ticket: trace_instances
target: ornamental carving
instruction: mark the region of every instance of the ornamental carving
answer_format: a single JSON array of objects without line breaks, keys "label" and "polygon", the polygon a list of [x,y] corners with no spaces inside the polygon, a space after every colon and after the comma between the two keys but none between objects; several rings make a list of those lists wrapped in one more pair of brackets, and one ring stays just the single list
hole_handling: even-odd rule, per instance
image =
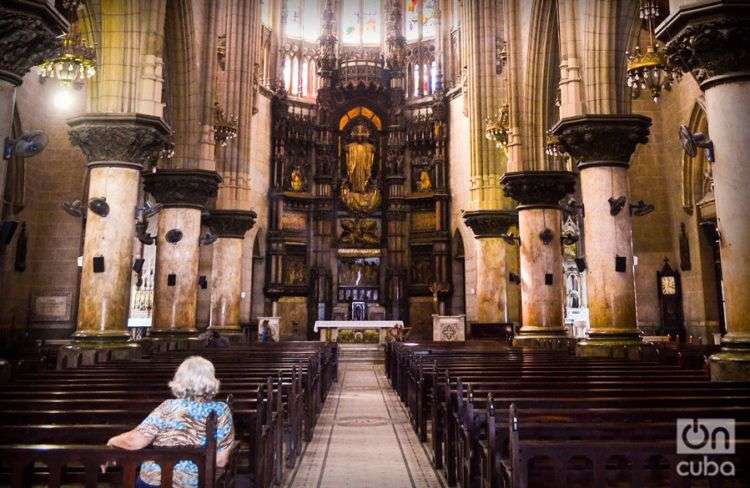
[{"label": "ornamental carving", "polygon": [[647,143],[651,118],[640,115],[583,115],[562,119],[550,130],[559,139],[562,150],[572,156],[579,164],[579,168],[598,166],[628,166],[630,158],[637,145]]},{"label": "ornamental carving", "polygon": [[565,171],[530,171],[526,172],[509,172],[502,177],[501,182],[504,187],[504,193],[520,204],[519,208],[539,206],[550,207],[557,207],[561,199],[567,195],[575,192],[576,182],[576,177],[574,173]]},{"label": "ornamental carving", "polygon": [[98,163],[106,165],[116,165],[120,163],[128,163],[140,166],[156,161],[160,153],[169,142],[169,130],[162,120],[156,117],[140,115],[126,115],[122,116],[85,116],[72,119],[67,122],[71,126],[69,137],[71,144],[80,148],[89,163]]},{"label": "ornamental carving", "polygon": [[243,239],[245,235],[254,225],[257,214],[251,210],[212,210],[206,220],[207,224],[213,233],[222,238],[236,238]]},{"label": "ornamental carving", "polygon": [[507,234],[510,227],[518,224],[518,215],[516,211],[502,210],[477,210],[475,211],[466,211],[463,215],[466,225],[471,228],[477,238],[500,237]]},{"label": "ornamental carving", "polygon": [[27,74],[32,67],[40,64],[46,59],[53,57],[59,51],[62,42],[59,36],[64,33],[67,28],[67,21],[52,7],[41,1],[38,6],[27,2],[3,2],[4,6],[0,10],[0,78],[5,79],[15,85],[20,85],[23,77]]},{"label": "ornamental carving", "polygon": [[162,204],[167,208],[171,207],[196,208],[202,209],[206,204],[209,198],[216,197],[221,178],[215,171],[199,170],[190,170],[168,169],[155,172],[147,172],[143,174],[145,191],[153,195],[158,203]]},{"label": "ornamental carving", "polygon": [[343,219],[341,222],[342,232],[340,238],[340,243],[350,245],[375,245],[379,244],[380,240],[378,233],[378,225],[376,219]]},{"label": "ornamental carving", "polygon": [[675,65],[685,72],[691,72],[699,84],[705,89],[704,82],[709,82],[713,77],[735,74],[750,76],[750,12],[747,6],[737,6],[717,4],[708,8],[682,10],[667,24],[660,31],[658,36],[666,41],[665,51],[669,63]]}]

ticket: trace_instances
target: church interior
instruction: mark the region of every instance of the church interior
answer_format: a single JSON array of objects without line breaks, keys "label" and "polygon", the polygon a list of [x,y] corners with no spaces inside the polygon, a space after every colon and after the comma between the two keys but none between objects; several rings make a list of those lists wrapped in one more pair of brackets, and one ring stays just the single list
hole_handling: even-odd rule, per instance
[{"label": "church interior", "polygon": [[[750,220],[742,209],[750,205],[750,2],[743,0],[1,0],[0,22],[0,347],[0,486],[153,486],[147,473],[156,462],[160,486],[351,487],[750,487],[750,291]],[[232,412],[231,445],[213,413],[197,423],[203,444],[178,444],[162,430],[142,448],[121,448],[113,436],[147,423],[194,355],[208,359],[219,390],[194,401],[220,400]]]}]

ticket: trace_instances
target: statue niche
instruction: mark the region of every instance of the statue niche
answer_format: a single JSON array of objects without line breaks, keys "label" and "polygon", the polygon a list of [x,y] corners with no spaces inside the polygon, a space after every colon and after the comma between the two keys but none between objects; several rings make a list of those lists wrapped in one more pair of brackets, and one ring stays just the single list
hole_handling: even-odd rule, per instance
[{"label": "statue niche", "polygon": [[379,188],[374,184],[372,176],[375,159],[375,146],[369,141],[370,131],[364,123],[358,123],[351,132],[351,142],[345,145],[346,155],[346,178],[341,188],[341,200],[349,210],[355,213],[368,214],[373,212],[381,204],[381,196]]}]

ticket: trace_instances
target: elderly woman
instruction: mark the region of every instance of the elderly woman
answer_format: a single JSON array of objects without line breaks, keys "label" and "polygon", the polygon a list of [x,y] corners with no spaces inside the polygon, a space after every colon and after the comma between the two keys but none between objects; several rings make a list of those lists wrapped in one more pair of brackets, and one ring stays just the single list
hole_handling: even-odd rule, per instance
[{"label": "elderly woman", "polygon": [[[216,462],[218,467],[224,467],[228,461],[231,447],[234,441],[234,432],[231,412],[227,404],[211,400],[219,391],[220,382],[215,376],[215,369],[211,362],[199,356],[186,358],[178,368],[169,386],[176,399],[165,400],[135,429],[111,438],[107,445],[130,450],[137,450],[152,445],[160,447],[187,446],[202,446],[206,444],[206,420],[212,410],[217,416],[217,455]],[[173,486],[179,488],[191,488],[198,486],[198,468],[192,461],[182,460],[175,465],[173,475]],[[159,487],[161,474],[160,467],[149,460],[141,465],[140,476],[136,486],[141,488]]]}]

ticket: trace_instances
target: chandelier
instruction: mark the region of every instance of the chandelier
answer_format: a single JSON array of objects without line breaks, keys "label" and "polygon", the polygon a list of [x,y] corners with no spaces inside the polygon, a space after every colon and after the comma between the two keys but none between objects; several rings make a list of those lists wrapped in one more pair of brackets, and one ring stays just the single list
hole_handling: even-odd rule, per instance
[{"label": "chandelier", "polygon": [[216,143],[223,147],[225,147],[229,142],[237,137],[238,133],[238,120],[236,116],[226,116],[223,109],[219,105],[217,102],[214,105],[215,116],[214,129],[214,139]]},{"label": "chandelier", "polygon": [[501,107],[496,114],[488,117],[485,121],[485,137],[489,140],[494,141],[497,148],[505,150],[508,148],[510,129],[509,128],[509,111],[507,103]]},{"label": "chandelier", "polygon": [[46,78],[55,78],[67,86],[79,85],[96,74],[96,51],[86,43],[80,32],[76,13],[82,2],[74,0],[65,0],[62,5],[68,12],[68,17],[72,19],[70,32],[63,35],[61,48],[56,56],[43,62],[39,67],[41,77]]},{"label": "chandelier", "polygon": [[649,43],[645,50],[638,46],[631,52],[627,52],[627,85],[631,88],[633,97],[637,98],[643,90],[648,90],[652,99],[656,104],[663,90],[669,90],[674,82],[681,78],[681,72],[668,64],[662,48],[655,42],[654,23],[660,15],[658,0],[641,0],[639,10],[640,19],[647,24],[649,36]]}]

